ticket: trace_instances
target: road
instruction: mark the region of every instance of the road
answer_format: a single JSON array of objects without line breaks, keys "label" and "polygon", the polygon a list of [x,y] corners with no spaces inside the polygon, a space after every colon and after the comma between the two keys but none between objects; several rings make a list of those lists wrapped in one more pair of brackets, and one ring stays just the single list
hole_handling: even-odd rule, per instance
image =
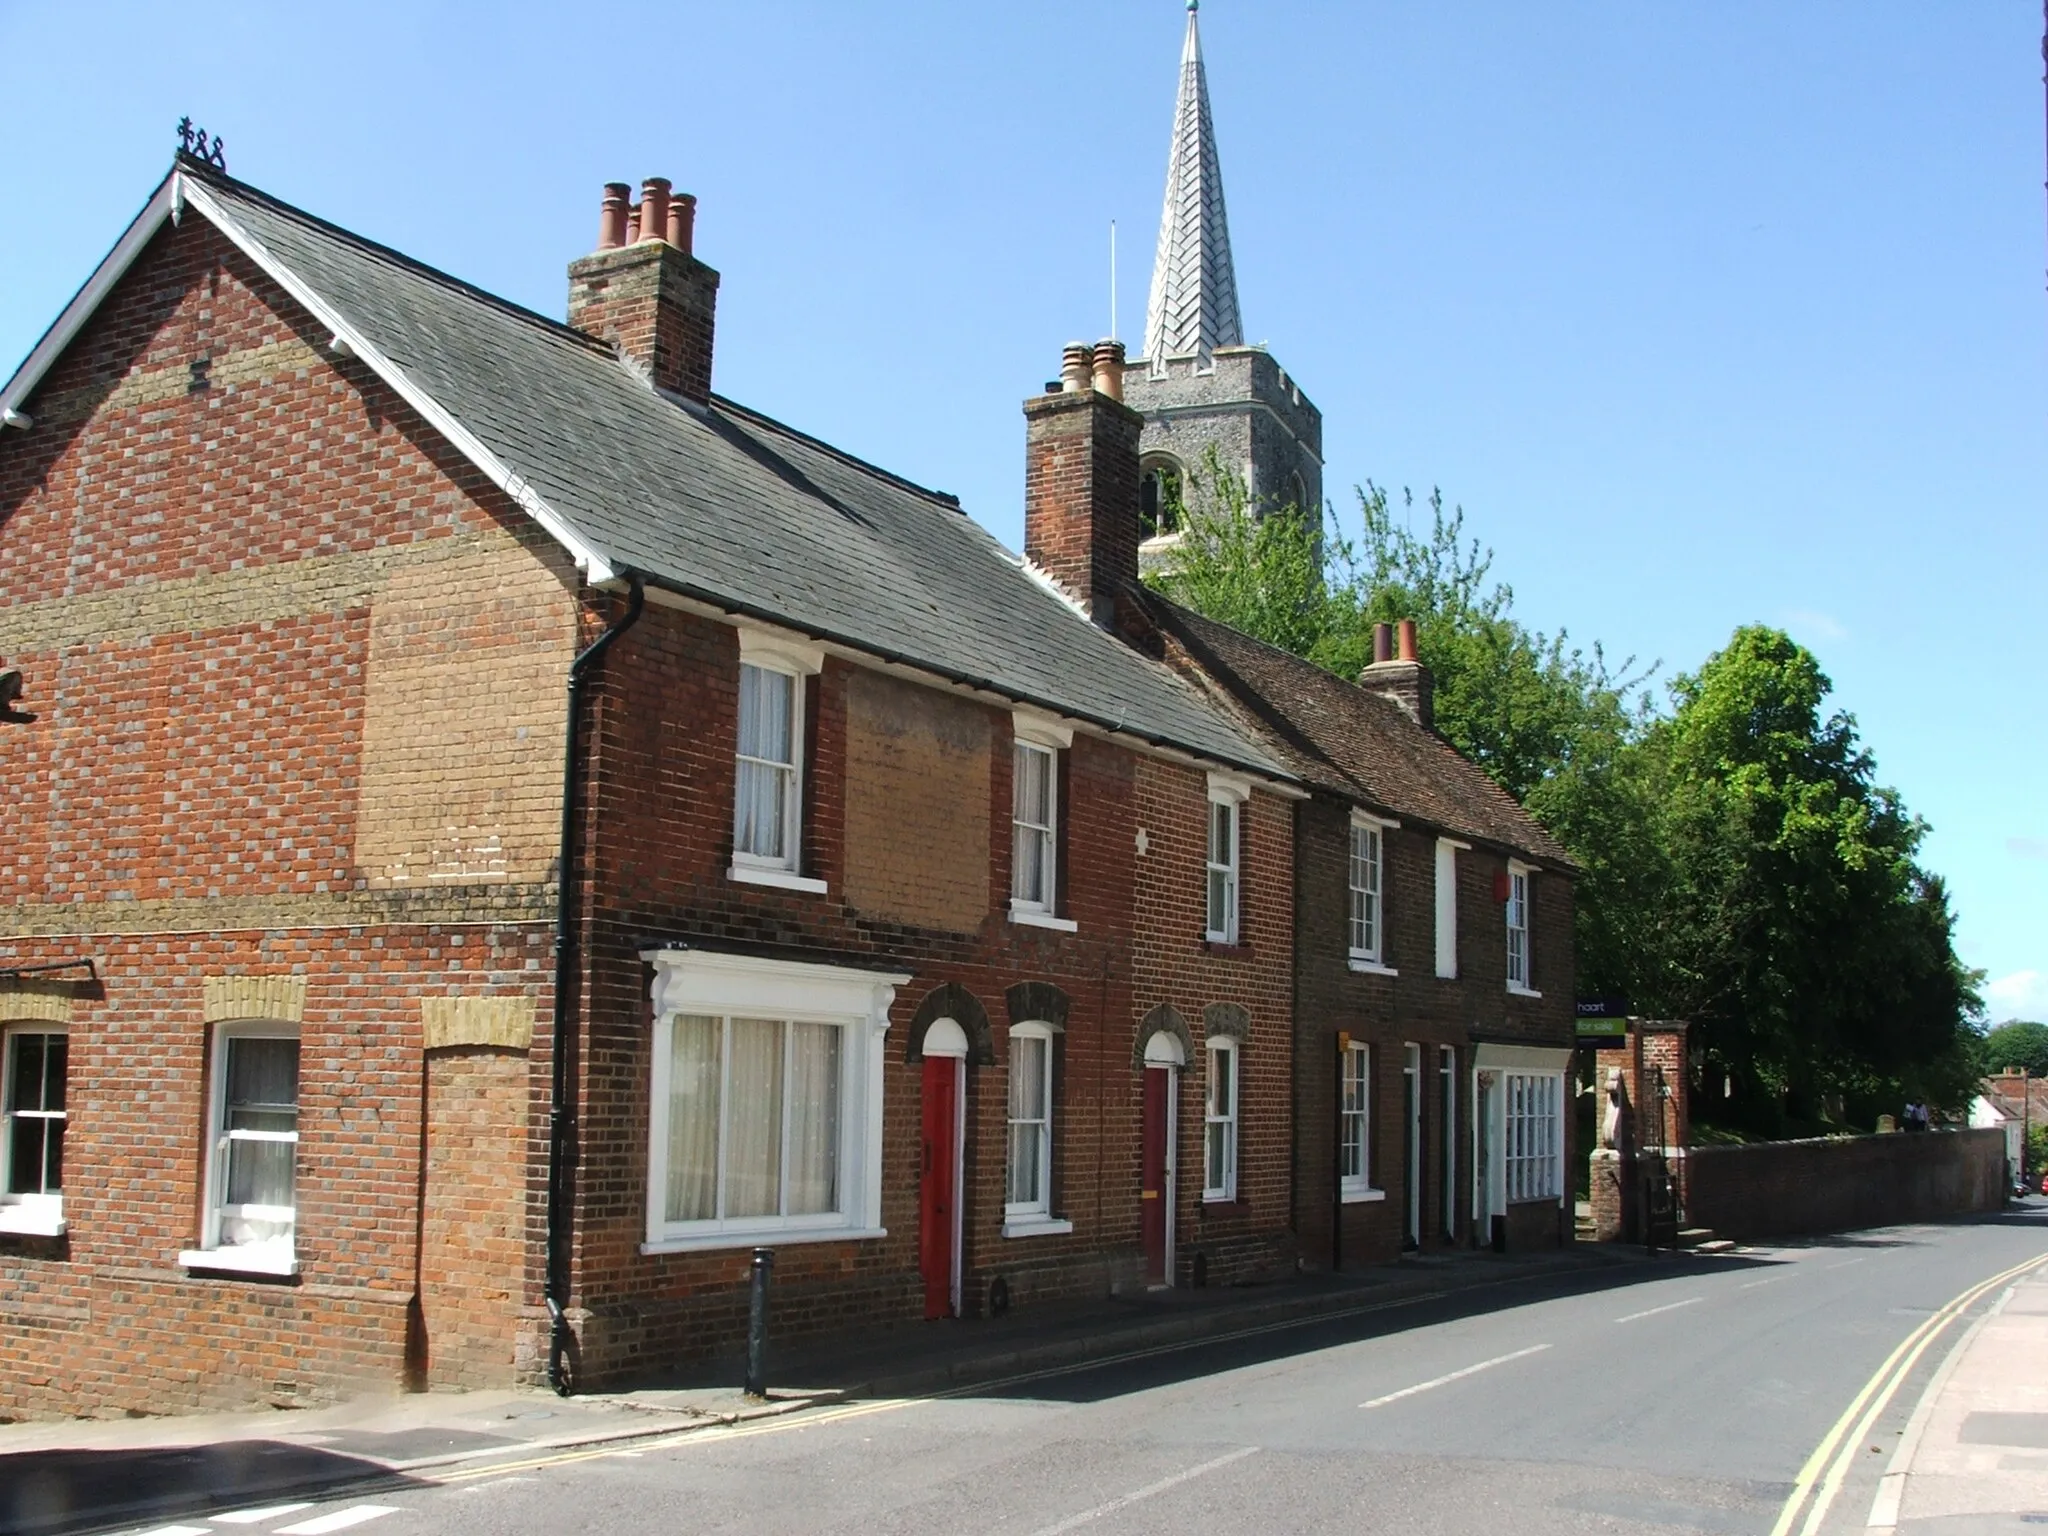
[{"label": "road", "polygon": [[1899,1229],[1714,1260],[1660,1260],[1257,1333],[930,1399],[852,1405],[626,1451],[587,1452],[539,1464],[471,1469],[363,1498],[169,1527],[184,1536],[240,1530],[310,1536],[350,1528],[375,1536],[503,1536],[524,1532],[997,1533],[1007,1536],[1261,1531],[1607,1533],[1862,1531],[1886,1457],[1950,1344],[1993,1293],[1944,1312],[1979,1282],[2048,1253],[2048,1205],[1982,1223]]}]

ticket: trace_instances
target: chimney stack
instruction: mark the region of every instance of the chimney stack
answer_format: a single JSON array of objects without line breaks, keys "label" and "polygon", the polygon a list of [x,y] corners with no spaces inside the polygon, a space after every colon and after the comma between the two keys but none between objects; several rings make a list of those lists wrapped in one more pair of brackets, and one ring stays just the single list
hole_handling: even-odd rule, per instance
[{"label": "chimney stack", "polygon": [[1397,625],[1376,623],[1373,638],[1374,661],[1360,674],[1359,685],[1392,700],[1426,729],[1433,729],[1433,678],[1428,668],[1419,661],[1416,620],[1403,618]]},{"label": "chimney stack", "polygon": [[1059,389],[1025,401],[1027,435],[1025,556],[1079,601],[1096,623],[1114,629],[1118,594],[1139,580],[1139,440],[1143,417],[1121,402],[1123,346],[1107,341],[1096,347],[1074,342],[1065,348]]},{"label": "chimney stack", "polygon": [[700,401],[709,399],[719,273],[693,257],[695,197],[673,194],[667,178],[647,178],[636,206],[628,183],[606,183],[601,204],[598,250],[570,264],[569,324],[615,347],[621,356],[641,370],[656,387]]}]

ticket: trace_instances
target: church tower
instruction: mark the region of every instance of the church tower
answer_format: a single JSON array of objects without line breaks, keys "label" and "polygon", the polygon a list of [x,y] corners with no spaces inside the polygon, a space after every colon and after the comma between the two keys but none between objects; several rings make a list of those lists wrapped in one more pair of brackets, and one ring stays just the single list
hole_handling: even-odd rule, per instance
[{"label": "church tower", "polygon": [[1199,0],[1190,0],[1161,225],[1150,292],[1143,357],[1132,361],[1125,377],[1125,401],[1145,417],[1141,440],[1147,569],[1165,557],[1177,532],[1181,499],[1196,492],[1209,450],[1244,481],[1253,507],[1267,511],[1294,504],[1319,518],[1323,503],[1320,412],[1264,348],[1244,344],[1198,21]]}]

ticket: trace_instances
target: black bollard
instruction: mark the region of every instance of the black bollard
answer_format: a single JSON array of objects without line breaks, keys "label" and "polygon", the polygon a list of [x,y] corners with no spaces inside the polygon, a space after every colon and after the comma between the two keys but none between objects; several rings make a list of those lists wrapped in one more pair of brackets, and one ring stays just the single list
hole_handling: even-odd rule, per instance
[{"label": "black bollard", "polygon": [[745,1393],[748,1398],[761,1399],[766,1397],[767,1306],[769,1285],[774,1259],[773,1250],[758,1247],[753,1254]]}]

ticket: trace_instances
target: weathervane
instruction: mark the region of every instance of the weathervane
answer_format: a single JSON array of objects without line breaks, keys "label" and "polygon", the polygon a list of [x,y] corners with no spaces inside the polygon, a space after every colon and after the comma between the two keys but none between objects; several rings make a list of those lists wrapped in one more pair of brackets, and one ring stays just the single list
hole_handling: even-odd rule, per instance
[{"label": "weathervane", "polygon": [[225,172],[226,168],[223,140],[215,134],[210,140],[204,128],[195,128],[191,116],[184,116],[177,127],[183,153]]}]

